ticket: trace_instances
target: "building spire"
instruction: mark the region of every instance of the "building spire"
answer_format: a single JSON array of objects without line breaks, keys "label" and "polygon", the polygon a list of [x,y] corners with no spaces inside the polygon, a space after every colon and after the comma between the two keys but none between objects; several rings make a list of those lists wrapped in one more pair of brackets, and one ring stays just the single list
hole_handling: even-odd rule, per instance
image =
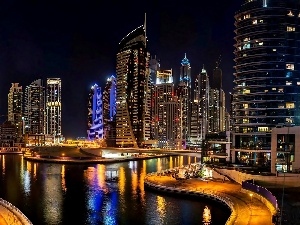
[{"label": "building spire", "polygon": [[144,24],[145,38],[145,47],[147,43],[146,27],[146,13],[145,11],[144,20]]}]

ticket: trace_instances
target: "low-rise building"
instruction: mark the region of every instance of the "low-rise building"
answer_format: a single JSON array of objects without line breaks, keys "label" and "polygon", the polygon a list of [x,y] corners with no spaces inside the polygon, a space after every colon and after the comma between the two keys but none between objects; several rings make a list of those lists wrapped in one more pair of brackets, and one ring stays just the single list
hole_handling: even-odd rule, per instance
[{"label": "low-rise building", "polygon": [[282,172],[296,172],[300,170],[300,126],[284,126],[282,127],[277,127],[272,129],[271,142],[271,172],[276,173],[277,171]]}]

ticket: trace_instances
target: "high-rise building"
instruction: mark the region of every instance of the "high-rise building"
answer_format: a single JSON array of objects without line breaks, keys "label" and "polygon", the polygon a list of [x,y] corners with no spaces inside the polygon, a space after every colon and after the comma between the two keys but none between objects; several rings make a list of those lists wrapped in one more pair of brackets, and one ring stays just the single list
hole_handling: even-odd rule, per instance
[{"label": "high-rise building", "polygon": [[[276,0],[272,1],[262,0],[250,1],[246,0],[235,16],[235,48],[234,52],[235,56],[235,66],[233,96],[233,139],[232,160],[244,163],[265,165],[270,161],[271,145],[271,130],[277,126],[285,126],[286,124],[299,125],[300,121],[300,63],[299,35],[300,27],[300,21],[299,12],[300,5],[299,1],[289,0]],[[285,159],[285,164],[293,160],[293,151],[287,154],[279,151],[277,155],[283,154]],[[290,171],[291,167],[286,169]]]},{"label": "high-rise building", "polygon": [[116,118],[116,79],[113,75],[107,79],[106,84],[104,88],[103,95],[103,121],[104,137],[107,146],[115,146],[116,132],[115,122]]},{"label": "high-rise building", "polygon": [[22,108],[23,100],[23,93],[22,86],[19,86],[19,83],[12,83],[12,85],[9,91],[8,96],[8,121],[10,121],[16,127],[15,131],[16,131],[15,137],[19,139],[20,140],[24,131],[23,130],[23,106]]},{"label": "high-rise building", "polygon": [[149,61],[150,55],[147,51],[146,44],[146,30],[144,25],[135,29],[123,38],[119,44],[119,50],[117,54],[116,70],[117,76],[117,103],[116,126],[116,142],[117,146],[128,147],[139,147],[144,145],[145,141],[150,140],[150,125],[151,89],[151,84],[149,68]]},{"label": "high-rise building", "polygon": [[41,79],[39,79],[34,81],[29,85],[25,87],[24,113],[25,133],[30,134],[45,134],[45,89],[43,85],[43,83]]},{"label": "high-rise building", "polygon": [[199,106],[199,120],[200,132],[200,136],[201,144],[205,137],[208,132],[208,128],[209,108],[209,97],[210,89],[209,82],[209,78],[206,70],[203,65],[203,67],[200,73],[197,77],[199,90],[197,91]]},{"label": "high-rise building", "polygon": [[191,100],[192,102],[191,93],[191,68],[190,63],[186,56],[182,59],[181,63],[180,72],[180,79],[178,87],[178,96],[181,107],[181,116],[182,114],[181,122],[182,130],[181,135],[182,141],[186,143],[186,144],[189,143],[190,139],[190,135],[191,115]]},{"label": "high-rise building", "polygon": [[158,59],[156,59],[156,55],[155,57],[150,59],[149,62],[149,66],[151,81],[152,79],[151,86],[151,97],[152,95],[151,102],[151,107],[150,105],[151,112],[151,116],[150,135],[150,139],[153,140],[157,140],[157,136],[156,132],[157,128],[157,124],[155,118],[155,102],[156,97],[154,91],[154,86],[156,82],[156,78],[158,73],[159,70],[160,72],[160,63]]},{"label": "high-rise building", "polygon": [[54,140],[59,140],[62,134],[62,119],[61,114],[62,110],[61,93],[61,79],[59,78],[47,78],[46,95],[46,134],[53,136]]},{"label": "high-rise building", "polygon": [[219,58],[220,59],[216,62],[216,66],[213,70],[212,79],[210,79],[209,109],[208,126],[208,132],[211,133],[215,133],[224,132],[225,130],[225,113],[226,109],[225,102],[225,93],[222,87],[222,71],[220,67],[220,65],[221,59]]},{"label": "high-rise building", "polygon": [[210,88],[209,94],[209,98],[208,125],[208,133],[217,133],[225,131],[225,94],[223,90],[224,89],[214,89]]},{"label": "high-rise building", "polygon": [[174,85],[173,80],[172,69],[166,70],[157,71],[156,83],[154,86],[153,103],[154,133],[154,139],[158,141],[158,147],[162,148],[166,148],[177,149],[178,147],[179,131],[178,133],[179,125],[179,106],[177,96],[174,95]]},{"label": "high-rise building", "polygon": [[101,87],[100,87],[96,84],[95,84],[91,87],[90,92],[88,98],[88,124],[87,135],[89,140],[98,140],[103,138],[103,109],[102,98]]},{"label": "high-rise building", "polygon": [[212,79],[210,79],[211,84],[210,85],[212,89],[222,89],[222,71],[220,67],[219,68],[221,61],[221,55],[220,57],[217,61],[216,63],[216,67],[213,70],[213,75]]},{"label": "high-rise building", "polygon": [[199,125],[201,125],[200,114],[200,84],[199,80],[200,78],[199,76],[201,75],[198,75],[195,80],[194,84],[193,95],[193,100],[191,104],[191,125],[190,127],[191,131],[190,140],[190,144],[192,148],[197,148],[201,147],[202,139],[201,135],[201,131],[202,127]]}]

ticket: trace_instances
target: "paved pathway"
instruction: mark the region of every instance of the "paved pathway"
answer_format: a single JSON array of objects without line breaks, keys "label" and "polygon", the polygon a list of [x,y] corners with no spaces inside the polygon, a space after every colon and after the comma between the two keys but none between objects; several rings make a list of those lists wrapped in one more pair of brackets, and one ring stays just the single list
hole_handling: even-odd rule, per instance
[{"label": "paved pathway", "polygon": [[241,185],[230,181],[204,181],[195,178],[191,179],[183,180],[176,180],[170,176],[159,176],[156,175],[152,176],[148,176],[147,178],[149,182],[169,187],[173,187],[180,188],[188,190],[200,191],[204,191],[204,193],[213,193],[217,195],[226,196],[230,198],[234,205],[235,212],[237,216],[234,225],[272,225],[272,215],[267,206],[257,199],[253,197],[251,198],[247,193],[241,192]]},{"label": "paved pathway", "polygon": [[2,199],[0,199],[1,200],[0,207],[0,225],[32,225],[32,224],[25,215],[24,215],[16,208],[8,202],[7,202]]}]

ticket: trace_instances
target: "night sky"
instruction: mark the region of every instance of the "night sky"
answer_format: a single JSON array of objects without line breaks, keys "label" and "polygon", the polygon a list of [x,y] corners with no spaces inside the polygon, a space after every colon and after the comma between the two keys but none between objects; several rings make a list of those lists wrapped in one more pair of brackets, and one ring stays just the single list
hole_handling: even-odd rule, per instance
[{"label": "night sky", "polygon": [[[62,79],[62,125],[63,135],[67,138],[75,138],[79,136],[86,136],[87,100],[88,92],[91,86],[96,83],[103,88],[107,77],[115,74],[116,55],[119,41],[131,31],[144,23],[144,13],[147,12],[147,27],[148,47],[152,56],[160,60],[162,69],[172,69],[175,81],[179,79],[179,70],[181,61],[185,53],[190,61],[193,79],[201,71],[203,64],[210,76],[217,60],[221,54],[221,62],[220,66],[223,71],[223,88],[227,95],[232,90],[233,82],[233,74],[234,14],[245,0],[183,1],[141,1],[133,0],[129,1],[61,0],[30,0],[24,1],[12,0],[0,1],[0,115],[7,114],[7,96],[11,83],[19,83],[24,88],[34,80],[42,78],[58,77]],[[0,122],[4,122],[2,117]]]}]

